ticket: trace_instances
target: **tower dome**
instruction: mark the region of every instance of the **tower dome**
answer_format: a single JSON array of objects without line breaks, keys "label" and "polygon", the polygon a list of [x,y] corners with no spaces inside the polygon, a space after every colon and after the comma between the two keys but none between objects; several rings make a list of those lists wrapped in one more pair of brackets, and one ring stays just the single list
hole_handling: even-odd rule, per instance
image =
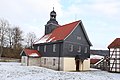
[{"label": "tower dome", "polygon": [[56,19],[56,13],[53,8],[53,11],[50,12],[50,19]]},{"label": "tower dome", "polygon": [[54,8],[53,6],[53,11],[50,12],[50,19],[45,26],[45,34],[47,34],[51,33],[54,29],[58,27],[59,24],[58,23],[56,20],[56,15],[57,15],[55,11],[54,12]]}]

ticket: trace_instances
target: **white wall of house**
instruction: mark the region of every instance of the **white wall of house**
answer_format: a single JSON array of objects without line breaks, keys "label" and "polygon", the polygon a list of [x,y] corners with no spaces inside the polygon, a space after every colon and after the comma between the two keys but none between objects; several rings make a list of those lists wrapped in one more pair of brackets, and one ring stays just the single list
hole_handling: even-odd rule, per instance
[{"label": "white wall of house", "polygon": [[[120,48],[111,48],[110,51],[110,71],[116,72],[120,72]],[[115,59],[117,60],[114,60]]]},{"label": "white wall of house", "polygon": [[[73,57],[74,58],[66,57],[61,57],[60,60],[60,70],[63,71],[75,71],[76,69],[75,58]],[[58,65],[59,67],[58,63],[59,65],[59,58],[57,57],[42,57],[41,60],[41,66],[44,67],[56,70],[58,70]],[[85,59],[82,65],[80,62],[80,70],[84,70],[82,71],[86,70],[90,70],[90,59],[86,59],[86,61]],[[54,65],[54,60],[52,59],[55,59],[55,63]]]},{"label": "white wall of house", "polygon": [[[22,56],[21,62],[23,66],[28,66],[26,65],[31,66],[40,66],[52,69],[57,70],[58,70],[58,67],[60,67],[60,70],[63,71],[75,71],[76,69],[75,58],[69,57],[61,57],[60,60],[60,64],[59,62],[59,58],[57,57],[47,57],[35,58],[29,57],[29,58],[26,56]],[[85,59],[82,65],[80,62],[80,68],[79,69],[84,71],[85,70],[90,70],[90,59],[86,59],[86,61]],[[58,65],[59,64],[61,65]]]},{"label": "white wall of house", "polygon": [[41,59],[39,58],[29,57],[28,62],[29,62],[28,65],[31,66],[40,66],[41,65],[40,62],[41,64]]},{"label": "white wall of house", "polygon": [[27,66],[28,62],[27,59],[28,61],[28,57],[26,56],[22,56],[21,59],[21,65],[26,66]]},{"label": "white wall of house", "polygon": [[[56,70],[58,70],[58,67],[60,67],[60,70],[63,70],[63,64],[62,66],[63,62],[62,58],[58,59],[60,58],[56,57],[41,57],[41,66],[44,67]],[[57,64],[59,64],[59,60],[60,60],[60,65]]]},{"label": "white wall of house", "polygon": [[30,57],[26,56],[22,56],[21,61],[21,65],[26,66],[40,66],[41,65],[40,62],[41,64],[41,59],[39,58]]},{"label": "white wall of house", "polygon": [[[64,59],[64,65],[63,63],[64,69],[64,71],[75,71],[76,69],[76,67],[75,58],[71,57],[72,58],[68,57],[64,57],[63,61]],[[81,71],[90,70],[90,59],[85,59],[87,60],[84,60],[83,65],[81,61],[80,63],[79,70]]]}]

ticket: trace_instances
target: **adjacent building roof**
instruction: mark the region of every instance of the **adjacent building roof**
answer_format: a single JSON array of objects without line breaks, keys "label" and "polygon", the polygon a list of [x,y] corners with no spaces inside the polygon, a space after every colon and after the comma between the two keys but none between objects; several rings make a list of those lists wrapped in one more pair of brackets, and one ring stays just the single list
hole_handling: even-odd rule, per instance
[{"label": "adjacent building roof", "polygon": [[[70,32],[71,34],[75,28],[80,24],[81,20],[77,21],[67,24],[61,26],[57,26],[59,27],[54,30],[49,34],[45,35],[34,43],[35,44],[43,43],[52,42],[59,40],[64,40],[68,37],[66,36],[69,36]],[[83,31],[90,45],[92,45],[88,38],[88,37],[83,26],[82,27]]]},{"label": "adjacent building roof", "polygon": [[96,55],[105,56],[109,56],[109,50],[90,50],[90,54],[92,55]]},{"label": "adjacent building roof", "polygon": [[108,47],[109,48],[116,48],[120,47],[120,38],[116,38]]},{"label": "adjacent building roof", "polygon": [[98,55],[90,55],[90,59],[100,59],[104,58],[104,56]]},{"label": "adjacent building roof", "polygon": [[40,53],[36,50],[30,49],[24,49],[21,53],[20,55],[24,54],[22,53],[24,52],[26,56],[33,57],[41,57]]},{"label": "adjacent building roof", "polygon": [[94,64],[98,62],[99,61],[101,60],[99,59],[90,59],[90,64]]}]

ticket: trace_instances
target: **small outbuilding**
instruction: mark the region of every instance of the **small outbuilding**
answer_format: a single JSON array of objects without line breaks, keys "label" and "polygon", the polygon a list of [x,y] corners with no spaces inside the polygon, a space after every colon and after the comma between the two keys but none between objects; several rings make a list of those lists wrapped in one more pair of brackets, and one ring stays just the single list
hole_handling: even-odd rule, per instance
[{"label": "small outbuilding", "polygon": [[25,66],[40,66],[40,59],[41,55],[40,54],[37,50],[29,49],[23,49],[23,50],[20,55],[21,55],[21,64]]},{"label": "small outbuilding", "polygon": [[108,47],[109,51],[109,71],[112,72],[119,72],[120,74],[120,38],[116,38]]}]

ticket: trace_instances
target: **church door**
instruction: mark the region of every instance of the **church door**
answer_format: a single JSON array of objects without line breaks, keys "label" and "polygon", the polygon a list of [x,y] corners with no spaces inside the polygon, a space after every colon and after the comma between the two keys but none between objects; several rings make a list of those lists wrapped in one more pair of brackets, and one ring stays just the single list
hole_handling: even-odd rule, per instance
[{"label": "church door", "polygon": [[79,71],[79,64],[80,62],[78,58],[76,61],[75,59],[76,63],[76,71]]}]

